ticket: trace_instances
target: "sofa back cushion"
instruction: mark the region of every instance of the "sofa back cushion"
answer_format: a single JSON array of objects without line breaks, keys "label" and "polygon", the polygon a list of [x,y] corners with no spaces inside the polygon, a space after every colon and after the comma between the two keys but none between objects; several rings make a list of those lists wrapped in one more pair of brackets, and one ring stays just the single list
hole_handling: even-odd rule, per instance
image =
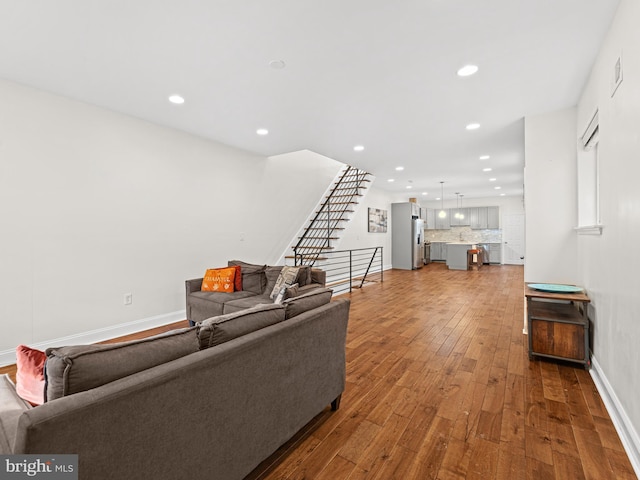
[{"label": "sofa back cushion", "polygon": [[240,266],[242,278],[242,290],[258,294],[263,294],[265,290],[267,281],[265,273],[267,266],[263,265],[250,264],[239,260],[228,261],[228,266]]},{"label": "sofa back cushion", "polygon": [[46,349],[47,359],[45,366],[46,390],[46,400],[50,401],[71,394],[91,389],[138,372],[179,358],[199,350],[195,327],[173,331],[139,340],[121,343],[69,346]]},{"label": "sofa back cushion", "polygon": [[280,322],[285,319],[285,309],[282,305],[272,304],[263,304],[244,310],[207,319],[198,324],[198,337],[201,350],[220,344],[249,333]]},{"label": "sofa back cushion", "polygon": [[300,265],[298,275],[296,281],[301,287],[312,283],[311,276],[311,267],[307,265]]},{"label": "sofa back cushion", "polygon": [[288,319],[328,303],[331,301],[333,290],[329,288],[318,288],[307,293],[284,300],[282,304],[285,308],[285,317]]}]

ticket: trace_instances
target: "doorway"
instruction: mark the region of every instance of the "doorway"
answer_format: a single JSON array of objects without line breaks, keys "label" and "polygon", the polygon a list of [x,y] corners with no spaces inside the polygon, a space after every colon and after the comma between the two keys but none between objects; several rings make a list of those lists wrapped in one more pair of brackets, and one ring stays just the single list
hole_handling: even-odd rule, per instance
[{"label": "doorway", "polygon": [[525,251],[525,223],[524,214],[505,214],[502,219],[503,223],[502,227],[503,243],[503,264],[524,265]]}]

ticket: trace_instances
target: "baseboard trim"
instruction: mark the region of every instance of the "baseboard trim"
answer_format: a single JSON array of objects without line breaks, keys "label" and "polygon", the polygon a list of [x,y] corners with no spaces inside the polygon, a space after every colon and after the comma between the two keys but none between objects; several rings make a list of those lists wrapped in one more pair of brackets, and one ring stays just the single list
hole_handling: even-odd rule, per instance
[{"label": "baseboard trim", "polygon": [[[186,310],[179,311],[115,325],[68,336],[31,344],[28,346],[42,350],[50,347],[74,344],[86,344],[95,343],[149,329],[158,327],[186,319]],[[0,366],[12,365],[16,363],[15,349],[0,351]]]},{"label": "baseboard trim", "polygon": [[637,433],[613,389],[596,359],[592,357],[592,366],[590,373],[596,387],[610,416],[637,477],[640,478],[640,438]]}]

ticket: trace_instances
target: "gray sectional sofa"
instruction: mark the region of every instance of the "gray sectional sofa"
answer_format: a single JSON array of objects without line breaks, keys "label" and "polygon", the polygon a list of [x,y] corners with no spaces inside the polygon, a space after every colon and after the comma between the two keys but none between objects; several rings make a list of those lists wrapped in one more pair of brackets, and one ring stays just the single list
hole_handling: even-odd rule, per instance
[{"label": "gray sectional sofa", "polygon": [[176,480],[241,480],[314,417],[330,405],[336,409],[345,386],[345,345],[350,303],[348,299],[331,299],[331,290],[316,289],[278,304],[259,305],[237,312],[208,319],[195,326],[143,340],[118,344],[65,347],[47,350],[47,402],[34,408],[19,399],[8,376],[0,376],[0,454],[58,454],[73,453],[79,455],[79,478],[89,480],[123,479]]},{"label": "gray sectional sofa", "polygon": [[[186,280],[186,308],[187,318],[191,325],[210,317],[234,312],[266,303],[274,303],[270,295],[283,266],[273,266],[252,264],[237,260],[228,261],[228,266],[240,266],[241,270],[243,290],[230,293],[201,291],[202,278]],[[298,288],[298,294],[303,294],[312,290],[325,287],[326,283],[326,273],[322,270],[306,266],[300,266],[296,281]]]}]

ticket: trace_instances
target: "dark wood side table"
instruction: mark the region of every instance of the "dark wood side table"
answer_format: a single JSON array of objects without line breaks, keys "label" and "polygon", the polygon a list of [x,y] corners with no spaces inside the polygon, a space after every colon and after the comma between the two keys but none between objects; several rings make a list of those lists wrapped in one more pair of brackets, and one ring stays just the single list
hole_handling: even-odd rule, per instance
[{"label": "dark wood side table", "polygon": [[587,314],[587,306],[590,301],[589,297],[583,292],[575,293],[553,293],[534,290],[525,284],[525,295],[527,302],[527,312],[529,355],[530,360],[537,356],[576,362],[583,364],[586,370],[590,367],[589,329],[589,320]]}]

